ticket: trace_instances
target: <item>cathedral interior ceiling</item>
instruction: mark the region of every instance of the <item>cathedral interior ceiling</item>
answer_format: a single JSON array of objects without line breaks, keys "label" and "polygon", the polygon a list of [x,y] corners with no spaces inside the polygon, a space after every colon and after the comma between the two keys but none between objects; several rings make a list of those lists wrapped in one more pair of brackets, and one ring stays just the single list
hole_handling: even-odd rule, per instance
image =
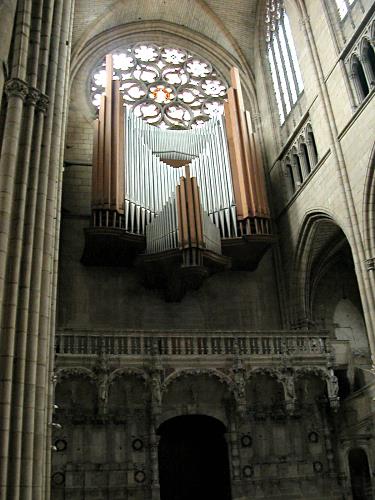
[{"label": "cathedral interior ceiling", "polygon": [[148,0],[94,0],[90,2],[79,0],[76,3],[73,33],[73,54],[78,52],[91,39],[101,33],[123,25],[139,23],[141,32],[143,24],[155,21],[164,21],[185,29],[191,32],[191,38],[194,39],[194,33],[209,39],[219,45],[233,57],[243,64],[251,64],[255,39],[257,4],[257,0],[234,0],[230,2],[219,0],[156,0],[152,2]]}]

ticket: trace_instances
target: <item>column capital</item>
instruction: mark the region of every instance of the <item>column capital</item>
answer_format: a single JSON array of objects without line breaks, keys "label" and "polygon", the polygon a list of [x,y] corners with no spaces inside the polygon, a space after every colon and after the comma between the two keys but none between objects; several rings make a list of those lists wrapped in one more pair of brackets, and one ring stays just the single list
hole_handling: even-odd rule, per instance
[{"label": "column capital", "polygon": [[18,97],[22,99],[24,101],[29,92],[29,88],[27,84],[27,83],[20,79],[16,78],[11,78],[13,79],[8,80],[5,85],[5,92],[8,98],[13,97]]},{"label": "column capital", "polygon": [[38,101],[40,96],[40,92],[38,89],[31,87],[30,87],[25,101],[27,105],[35,106],[36,105]]},{"label": "column capital", "polygon": [[37,105],[37,110],[42,113],[45,114],[47,113],[49,105],[49,98],[47,95],[40,93],[39,92],[39,97],[36,107]]}]

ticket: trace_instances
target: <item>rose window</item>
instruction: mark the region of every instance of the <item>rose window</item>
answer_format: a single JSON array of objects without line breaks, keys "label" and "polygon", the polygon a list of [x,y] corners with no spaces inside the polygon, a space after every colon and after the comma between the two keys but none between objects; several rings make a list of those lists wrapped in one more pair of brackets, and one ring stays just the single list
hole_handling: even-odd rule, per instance
[{"label": "rose window", "polygon": [[[200,125],[212,117],[223,113],[223,105],[227,90],[227,84],[210,63],[179,48],[160,47],[151,43],[140,43],[113,54],[113,77],[121,82],[120,89],[122,93],[125,105],[132,107],[135,114],[150,123],[163,128],[189,128]],[[94,70],[91,81],[91,92],[93,105],[99,107],[100,96],[105,90],[106,81],[105,76],[105,59]]]}]

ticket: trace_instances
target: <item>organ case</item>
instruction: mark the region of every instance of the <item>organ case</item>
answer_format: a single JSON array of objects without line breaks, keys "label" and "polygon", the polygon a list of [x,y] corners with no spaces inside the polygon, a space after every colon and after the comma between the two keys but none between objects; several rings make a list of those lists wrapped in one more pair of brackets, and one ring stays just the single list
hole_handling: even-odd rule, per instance
[{"label": "organ case", "polygon": [[206,276],[221,269],[236,268],[254,269],[273,240],[260,151],[249,114],[244,107],[238,71],[235,67],[231,72],[232,85],[228,92],[224,115],[209,120],[200,127],[187,130],[162,130],[134,115],[132,109],[123,107],[119,81],[113,81],[112,57],[107,55],[106,64],[107,78],[106,95],[102,96],[99,114],[95,127],[92,186],[92,225],[85,230],[86,245],[82,259],[84,264],[109,265],[137,265],[143,272],[148,286],[156,287],[166,283],[165,277],[175,274],[178,278],[179,296],[188,288],[197,288]]}]

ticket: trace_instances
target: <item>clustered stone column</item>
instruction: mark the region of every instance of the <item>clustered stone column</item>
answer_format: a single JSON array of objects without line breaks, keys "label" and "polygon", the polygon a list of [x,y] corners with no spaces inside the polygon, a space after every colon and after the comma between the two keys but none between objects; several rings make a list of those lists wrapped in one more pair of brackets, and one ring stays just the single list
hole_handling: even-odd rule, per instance
[{"label": "clustered stone column", "polygon": [[[5,3],[0,7],[0,13],[4,13],[10,24],[1,36],[0,58],[8,57],[12,31],[12,56],[2,98],[4,109],[4,125],[1,140],[0,179],[0,439],[0,498],[6,500],[43,500],[49,498],[50,421],[52,417],[52,357],[55,311],[57,238],[61,193],[62,152],[68,93],[70,46],[74,0],[19,0]],[[0,93],[3,89],[4,71],[0,79]]]}]

